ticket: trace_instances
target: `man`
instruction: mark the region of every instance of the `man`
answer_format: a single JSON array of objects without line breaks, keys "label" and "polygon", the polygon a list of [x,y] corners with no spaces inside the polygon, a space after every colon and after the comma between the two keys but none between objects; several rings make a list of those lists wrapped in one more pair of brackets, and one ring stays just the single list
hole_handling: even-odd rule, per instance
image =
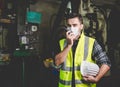
[{"label": "man", "polygon": [[[61,51],[60,52],[56,54],[55,58],[55,62],[56,66],[62,66],[60,67],[59,78],[59,87],[96,87],[96,83],[105,75],[110,68],[111,64],[110,65],[110,61],[105,53],[95,39],[85,36],[83,30],[83,20],[81,15],[79,14],[74,13],[70,13],[67,17],[67,26],[66,38],[59,41]],[[83,76],[81,73],[80,67],[83,60],[86,61],[98,64],[99,65],[100,65],[99,73],[95,76],[89,75]]]}]

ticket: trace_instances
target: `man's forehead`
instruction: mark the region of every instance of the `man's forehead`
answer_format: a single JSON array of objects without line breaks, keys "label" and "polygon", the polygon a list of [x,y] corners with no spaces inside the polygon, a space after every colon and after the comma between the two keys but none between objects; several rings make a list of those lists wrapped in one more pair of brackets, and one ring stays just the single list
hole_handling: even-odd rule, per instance
[{"label": "man's forehead", "polygon": [[78,18],[76,16],[75,18],[71,18],[66,21],[69,23],[76,23],[80,22]]}]

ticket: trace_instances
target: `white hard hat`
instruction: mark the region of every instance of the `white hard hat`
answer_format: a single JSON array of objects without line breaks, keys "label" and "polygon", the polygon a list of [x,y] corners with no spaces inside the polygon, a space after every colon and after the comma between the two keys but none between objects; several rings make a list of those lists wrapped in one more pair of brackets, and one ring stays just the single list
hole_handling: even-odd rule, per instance
[{"label": "white hard hat", "polygon": [[82,61],[80,69],[81,69],[81,74],[84,76],[89,76],[87,75],[96,76],[98,74],[99,70],[99,66],[97,64],[85,61]]}]

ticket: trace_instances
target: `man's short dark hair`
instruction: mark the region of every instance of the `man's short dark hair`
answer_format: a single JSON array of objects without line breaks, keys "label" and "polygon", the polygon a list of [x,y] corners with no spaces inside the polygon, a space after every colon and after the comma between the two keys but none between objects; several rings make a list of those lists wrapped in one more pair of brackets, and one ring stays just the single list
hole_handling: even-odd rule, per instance
[{"label": "man's short dark hair", "polygon": [[70,19],[71,18],[78,17],[81,23],[83,24],[83,19],[81,14],[75,13],[70,13],[66,16],[66,20]]}]

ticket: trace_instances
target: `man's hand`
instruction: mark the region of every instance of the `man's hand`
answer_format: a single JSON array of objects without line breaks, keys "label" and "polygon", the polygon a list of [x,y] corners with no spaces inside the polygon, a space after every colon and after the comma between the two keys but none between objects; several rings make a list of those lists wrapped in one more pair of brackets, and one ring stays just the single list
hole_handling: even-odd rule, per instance
[{"label": "man's hand", "polygon": [[75,36],[71,31],[67,31],[66,33],[66,37],[68,44],[69,45],[73,45],[73,41],[75,37]]},{"label": "man's hand", "polygon": [[88,82],[98,83],[97,82],[99,81],[93,76],[83,76],[83,79]]}]

